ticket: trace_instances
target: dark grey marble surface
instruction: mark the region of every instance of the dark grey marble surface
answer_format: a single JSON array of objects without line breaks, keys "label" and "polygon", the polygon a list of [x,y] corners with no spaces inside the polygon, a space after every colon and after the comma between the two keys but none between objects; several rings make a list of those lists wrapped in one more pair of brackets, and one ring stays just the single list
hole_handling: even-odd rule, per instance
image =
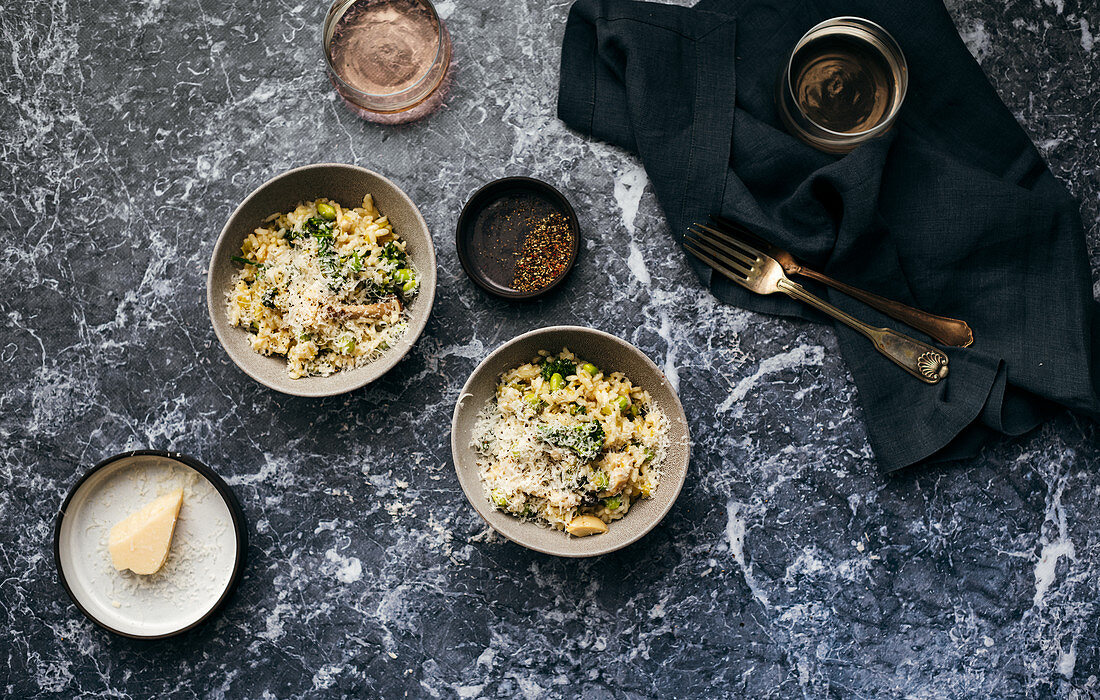
[{"label": "dark grey marble surface", "polygon": [[[459,66],[446,109],[411,127],[383,128],[359,121],[335,100],[322,71],[317,37],[324,4],[270,0],[17,3],[0,7],[0,227],[7,242],[0,257],[0,695],[272,697],[331,695],[442,697],[1096,697],[1100,690],[1100,433],[1095,423],[1066,413],[1028,437],[993,446],[974,462],[885,478],[876,471],[850,381],[829,330],[722,308],[701,292],[668,232],[636,159],[569,133],[554,117],[559,42],[569,2],[447,0],[438,7],[452,30]],[[484,354],[516,333],[557,321],[591,325],[631,339],[676,378],[697,440],[688,484],[666,521],[639,544],[598,560],[566,561],[533,554],[490,534],[462,497],[450,463],[447,426],[460,384]],[[437,240],[441,286],[433,319],[412,354],[376,386],[320,402],[265,391],[230,364],[215,340],[204,307],[204,272],[213,240],[230,210],[258,182],[291,166],[341,160],[384,171],[419,202]],[[247,576],[222,616],[183,638],[147,644],[114,637],[82,618],[57,583],[50,548],[53,518],[65,490],[93,462],[127,448],[174,449],[195,455],[228,477],[250,518],[252,540]],[[952,0],[959,29],[1005,100],[1084,207],[1093,273],[1100,269],[1100,116],[1098,108],[1100,9],[1090,0]],[[451,238],[456,213],[473,188],[505,174],[530,174],[558,184],[582,215],[587,246],[562,293],[532,306],[514,306],[486,298],[460,272]]]}]

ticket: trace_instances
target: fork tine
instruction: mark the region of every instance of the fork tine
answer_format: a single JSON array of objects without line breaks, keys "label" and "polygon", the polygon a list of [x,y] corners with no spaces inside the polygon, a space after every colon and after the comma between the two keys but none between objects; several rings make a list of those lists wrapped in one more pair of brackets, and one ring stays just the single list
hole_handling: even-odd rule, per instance
[{"label": "fork tine", "polygon": [[[701,239],[706,241],[713,247],[720,249],[726,253],[736,258],[749,267],[753,266],[759,262],[761,258],[758,256],[751,257],[741,250],[725,243],[723,239],[718,238],[711,228],[710,233],[689,229],[689,232],[693,233]],[[698,224],[696,224],[704,229],[708,228]]]},{"label": "fork tine", "polygon": [[736,238],[724,232],[702,224],[695,224],[699,227],[740,250],[744,254],[759,260],[768,257],[766,253],[747,242],[741,239]]},{"label": "fork tine", "polygon": [[736,255],[732,257],[726,254],[728,249],[721,246],[710,238],[690,229],[684,243],[691,242],[712,257],[718,259],[722,264],[730,267],[747,276],[752,271],[753,262],[745,260],[744,256]]},{"label": "fork tine", "polygon": [[685,248],[691,253],[713,269],[737,284],[751,289],[749,286],[746,274],[735,270],[724,265],[700,250],[690,243],[685,241]]}]

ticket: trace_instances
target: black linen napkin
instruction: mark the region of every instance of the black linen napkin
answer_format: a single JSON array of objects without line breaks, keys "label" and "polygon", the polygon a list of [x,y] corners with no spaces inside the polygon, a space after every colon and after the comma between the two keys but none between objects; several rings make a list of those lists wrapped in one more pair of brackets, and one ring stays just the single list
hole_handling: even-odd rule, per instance
[{"label": "black linen napkin", "polygon": [[[882,469],[890,472],[921,461],[971,457],[994,434],[1019,435],[1035,427],[1059,405],[1100,417],[1100,307],[1092,296],[1092,282],[1077,205],[1048,169],[967,50],[939,0],[882,3],[878,0],[704,0],[692,9],[622,0],[578,0],[571,10],[562,48],[559,118],[575,130],[638,153],[674,234],[680,237],[688,225],[717,212],[743,224],[832,277],[931,312],[966,320],[976,333],[970,349],[948,348],[950,376],[935,387],[923,384],[880,355],[865,338],[840,323],[834,324],[841,350],[857,385],[872,446]],[[910,67],[909,90],[896,129],[842,157],[820,153],[783,131],[774,103],[776,82],[789,49],[815,23],[839,15],[859,15],[883,25],[900,43]],[[808,308],[781,295],[755,296],[692,260],[701,277],[721,300],[760,312],[819,319]],[[818,288],[833,304],[875,325],[892,327],[928,342],[924,336],[839,293]]]}]

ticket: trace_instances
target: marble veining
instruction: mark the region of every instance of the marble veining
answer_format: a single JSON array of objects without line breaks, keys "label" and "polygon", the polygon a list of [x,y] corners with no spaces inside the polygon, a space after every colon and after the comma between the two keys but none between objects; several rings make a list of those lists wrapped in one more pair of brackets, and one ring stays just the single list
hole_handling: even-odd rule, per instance
[{"label": "marble veining", "polygon": [[[554,117],[559,46],[569,2],[446,0],[437,4],[452,33],[458,65],[445,108],[422,122],[395,128],[363,123],[337,101],[323,72],[318,35],[325,4],[271,1],[14,2],[0,11],[0,184],[2,188],[0,276],[0,694],[12,697],[518,697],[1091,698],[1100,695],[1100,434],[1088,419],[1064,413],[1031,435],[993,445],[972,462],[883,477],[875,468],[851,382],[829,329],[725,308],[702,291],[676,248],[636,158],[575,136]],[[598,560],[566,561],[531,553],[492,535],[464,500],[451,467],[447,427],[460,384],[483,356],[517,333],[552,323],[589,324],[631,340],[658,362],[678,386],[696,438],[687,486],[664,523],[635,546]],[[294,165],[346,161],[384,172],[419,202],[438,246],[440,290],[434,315],[414,351],[379,383],[343,397],[309,401],[269,392],[240,373],[220,350],[205,314],[205,270],[211,246],[228,213],[257,183]],[[150,644],[114,637],[83,619],[56,582],[51,549],[53,517],[71,482],[100,458],[130,448],[172,449],[196,456],[226,477],[241,499],[252,529],[247,576],[222,615],[187,636]],[[949,7],[967,44],[1059,177],[1081,201],[1094,277],[1100,268],[1100,198],[1098,84],[1100,9],[1089,0],[951,0]],[[519,174],[545,178],[566,193],[581,216],[584,238],[578,266],[562,290],[537,304],[517,305],[488,298],[463,276],[453,247],[454,218],[470,192],[491,178]]]}]

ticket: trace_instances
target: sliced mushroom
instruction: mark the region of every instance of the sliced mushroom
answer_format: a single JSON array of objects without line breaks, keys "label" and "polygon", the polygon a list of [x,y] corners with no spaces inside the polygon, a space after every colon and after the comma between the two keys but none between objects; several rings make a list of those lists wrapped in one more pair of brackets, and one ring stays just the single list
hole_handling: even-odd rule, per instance
[{"label": "sliced mushroom", "polygon": [[602,534],[608,532],[608,526],[598,517],[591,515],[581,515],[576,517],[567,524],[566,531],[570,534],[579,537],[597,534]]},{"label": "sliced mushroom", "polygon": [[400,301],[395,297],[390,297],[382,301],[370,304],[350,304],[337,307],[330,306],[328,310],[331,317],[338,320],[363,318],[378,319],[384,318],[401,309]]}]

